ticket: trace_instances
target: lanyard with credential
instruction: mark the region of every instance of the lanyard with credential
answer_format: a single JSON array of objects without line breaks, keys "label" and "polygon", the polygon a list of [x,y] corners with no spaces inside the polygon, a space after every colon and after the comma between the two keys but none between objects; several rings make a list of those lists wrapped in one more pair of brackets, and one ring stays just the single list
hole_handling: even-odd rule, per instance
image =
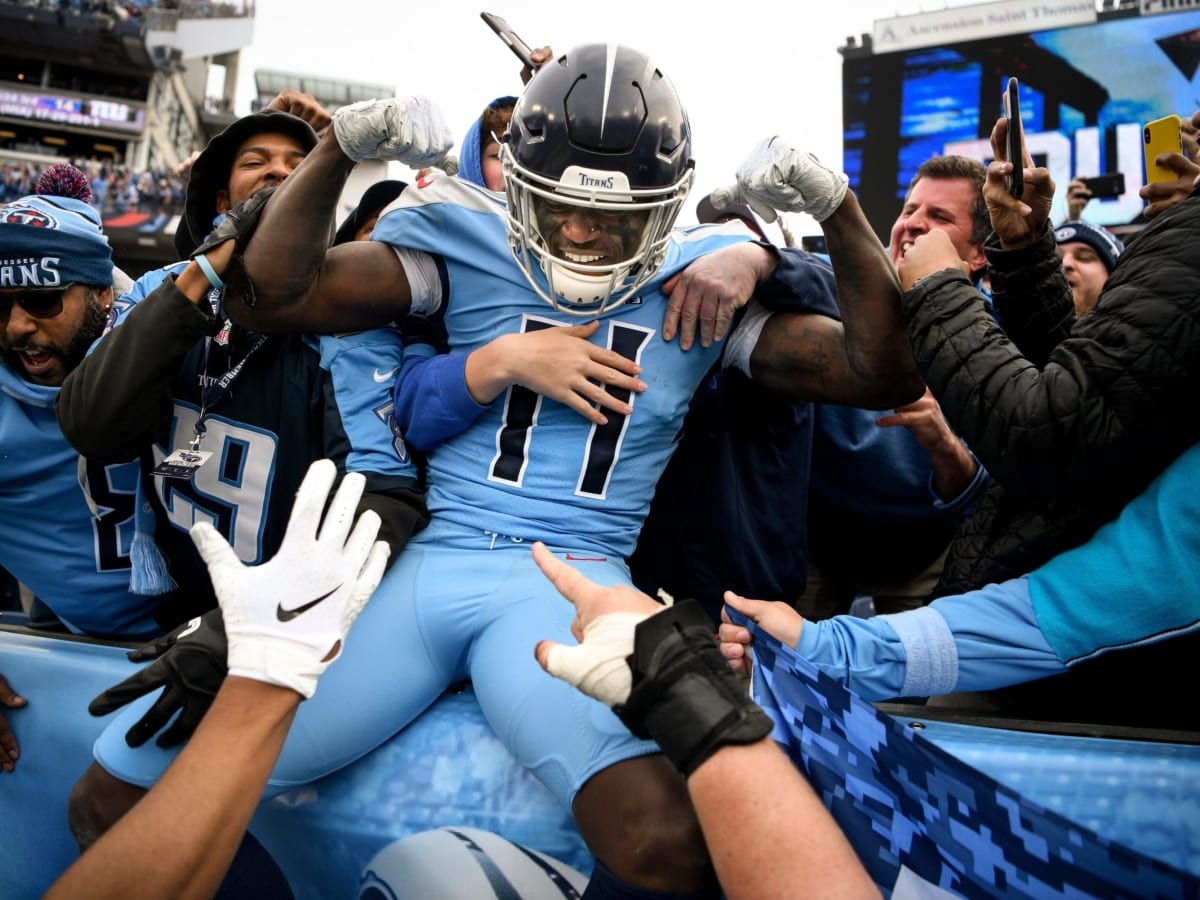
[{"label": "lanyard with credential", "polygon": [[[246,335],[254,340],[244,356],[218,379],[209,380],[208,373],[210,356],[213,340],[211,336],[205,338],[202,368],[200,380],[202,386],[201,403],[189,449],[177,449],[170,454],[154,469],[152,474],[176,478],[190,478],[212,455],[212,451],[201,451],[201,444],[206,430],[204,423],[206,415],[228,395],[234,383],[250,358],[267,341],[267,335],[248,331]],[[219,316],[221,295],[219,290],[215,288],[207,295],[215,316]],[[232,324],[226,317],[222,330],[228,334]]]}]

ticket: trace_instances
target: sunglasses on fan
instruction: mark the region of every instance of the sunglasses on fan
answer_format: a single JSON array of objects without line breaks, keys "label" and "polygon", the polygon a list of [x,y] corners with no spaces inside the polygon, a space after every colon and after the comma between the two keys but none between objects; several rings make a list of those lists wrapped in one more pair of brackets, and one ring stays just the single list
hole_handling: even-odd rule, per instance
[{"label": "sunglasses on fan", "polygon": [[14,303],[20,306],[29,316],[39,319],[53,318],[62,313],[64,295],[74,284],[68,284],[60,288],[7,291],[0,291],[0,320],[5,320],[9,318]]}]

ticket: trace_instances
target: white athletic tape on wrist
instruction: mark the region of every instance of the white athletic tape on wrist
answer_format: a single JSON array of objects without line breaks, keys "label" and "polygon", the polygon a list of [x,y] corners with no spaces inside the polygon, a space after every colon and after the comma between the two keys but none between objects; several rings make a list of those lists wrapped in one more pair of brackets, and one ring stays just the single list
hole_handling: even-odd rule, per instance
[{"label": "white athletic tape on wrist", "polygon": [[612,613],[597,618],[584,629],[584,642],[576,646],[556,645],[550,648],[547,661],[547,671],[610,707],[626,702],[632,688],[632,674],[626,659],[633,652],[635,628],[647,615],[638,613]]}]

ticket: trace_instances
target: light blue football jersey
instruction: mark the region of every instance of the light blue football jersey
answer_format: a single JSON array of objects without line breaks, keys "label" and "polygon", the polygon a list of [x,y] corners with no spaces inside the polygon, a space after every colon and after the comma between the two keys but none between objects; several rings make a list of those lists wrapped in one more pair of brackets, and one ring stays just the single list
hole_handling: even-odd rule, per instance
[{"label": "light blue football jersey", "polygon": [[[743,236],[705,228],[674,233],[663,266],[637,299],[605,314],[592,340],[639,362],[648,390],[633,397],[630,417],[608,413],[608,425],[597,427],[566,406],[515,385],[496,399],[470,427],[443,443],[429,456],[429,512],[447,521],[513,537],[575,547],[622,559],[632,552],[657,481],[672,453],[692,393],[722,351],[723,342],[682,352],[677,341],[665,342],[660,331],[667,304],[660,285],[697,257],[747,239]],[[413,311],[443,316],[452,353],[468,353],[505,334],[589,321],[557,311],[535,292],[510,252],[506,237],[503,200],[457,179],[434,177],[409,188],[388,208],[373,232],[373,240],[436,254],[444,304],[431,309],[425,296],[414,296]]]},{"label": "light blue football jersey", "polygon": [[[59,388],[32,384],[0,362],[0,529],[0,563],[39,597],[72,631],[101,635],[146,636],[160,632],[153,615],[160,598],[130,593],[130,561],[139,470],[137,460],[121,464],[89,463],[81,474],[78,454],[61,435],[53,404]],[[81,487],[81,477],[98,509],[94,516]]]}]

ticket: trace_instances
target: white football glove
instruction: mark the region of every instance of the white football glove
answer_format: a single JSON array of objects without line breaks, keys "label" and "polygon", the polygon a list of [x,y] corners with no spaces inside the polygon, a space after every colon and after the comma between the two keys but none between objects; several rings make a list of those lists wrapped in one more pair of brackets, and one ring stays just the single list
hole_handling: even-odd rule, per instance
[{"label": "white football glove", "polygon": [[223,615],[228,641],[228,673],[291,688],[307,699],[314,693],[319,675],[340,653],[349,628],[382,578],[389,552],[387,543],[375,540],[381,523],[377,514],[367,510],[354,523],[354,515],[366,481],[360,473],[346,474],[322,521],[322,512],[336,476],[335,463],[326,459],[312,463],[299,489],[282,544],[274,558],[256,567],[243,564],[223,537],[209,523],[197,523],[191,530],[192,538],[208,569]]},{"label": "white football glove", "polygon": [[840,205],[848,188],[848,179],[845,174],[825,167],[813,154],[798,149],[777,136],[759,142],[736,172],[736,185],[715,190],[711,197],[714,207],[721,209],[742,202],[747,203],[768,222],[776,221],[776,211],[806,212],[820,223],[832,215]]},{"label": "white football glove", "polygon": [[361,101],[339,109],[333,116],[333,126],[340,148],[353,160],[375,159],[400,161],[416,169],[440,164],[455,143],[439,108],[425,96],[411,97]]},{"label": "white football glove", "polygon": [[555,644],[551,646],[547,658],[546,671],[610,707],[627,702],[632,688],[632,672],[626,658],[634,651],[635,627],[649,615],[627,612],[602,615],[588,624],[583,631],[583,642],[573,646]]}]

